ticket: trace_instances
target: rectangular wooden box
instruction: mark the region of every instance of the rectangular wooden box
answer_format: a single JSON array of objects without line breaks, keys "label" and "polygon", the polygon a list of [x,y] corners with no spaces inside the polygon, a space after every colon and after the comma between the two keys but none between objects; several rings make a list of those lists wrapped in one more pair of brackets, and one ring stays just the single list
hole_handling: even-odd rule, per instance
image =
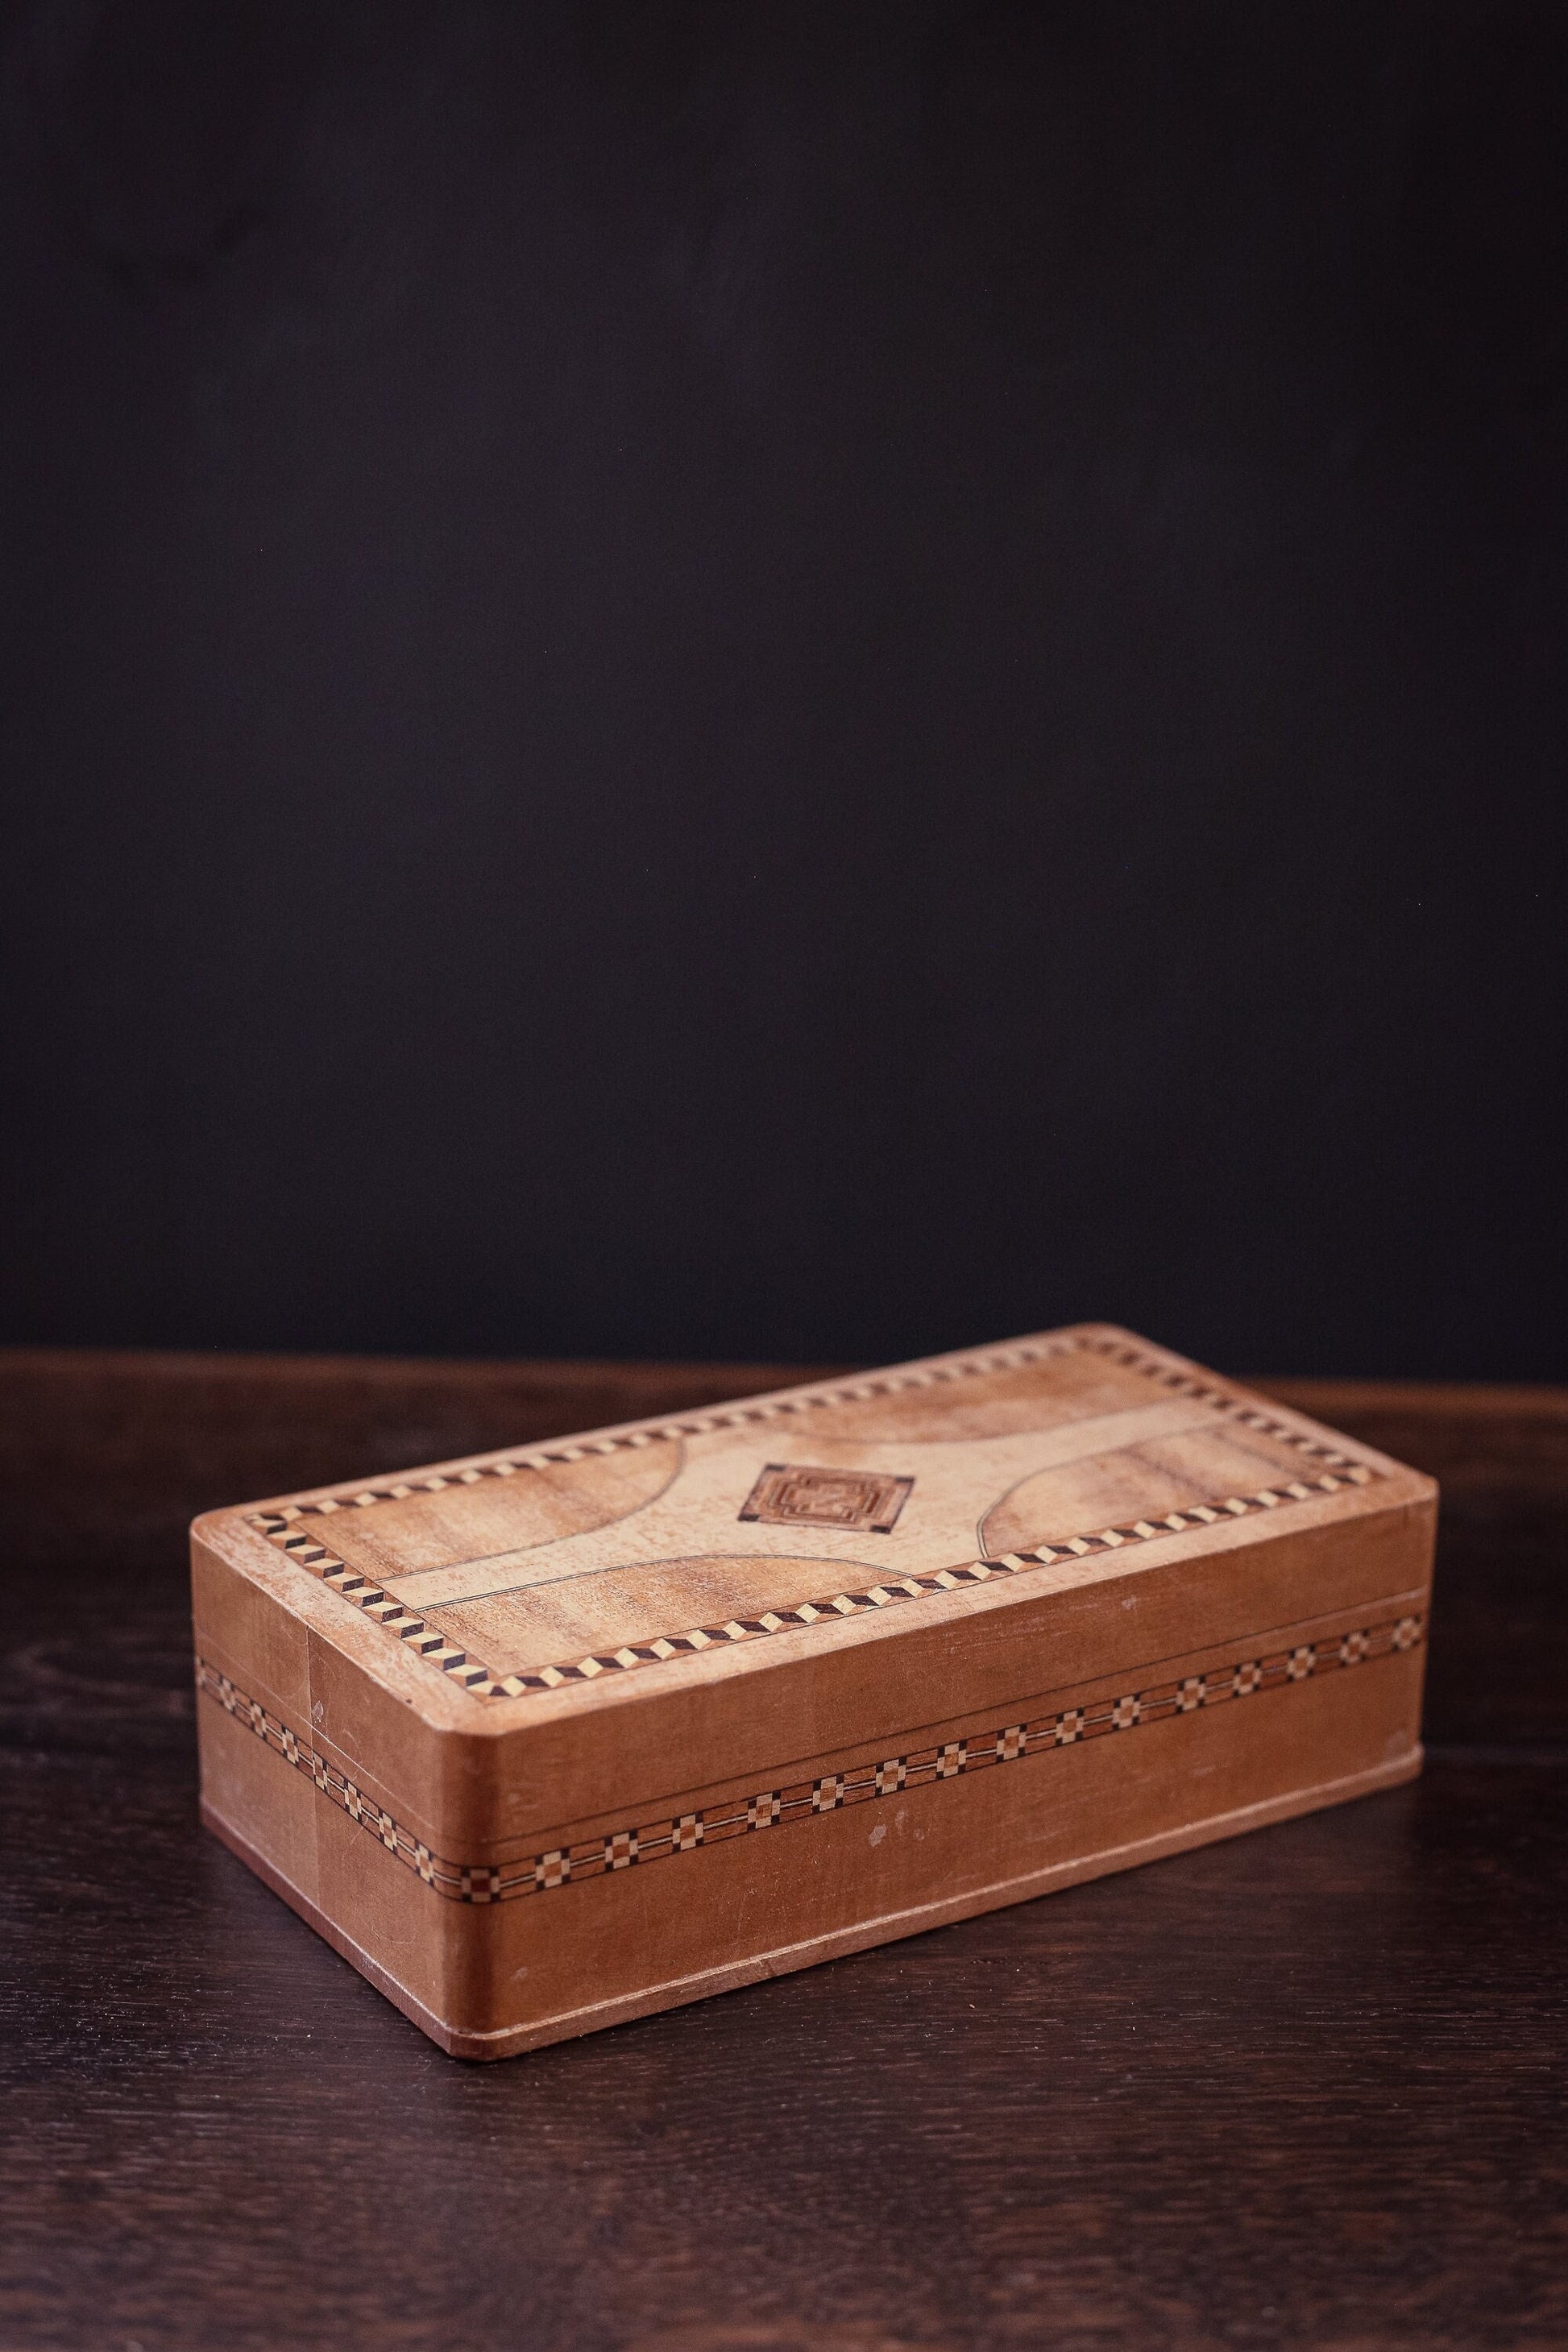
[{"label": "rectangular wooden box", "polygon": [[1403,1781],[1418,1771],[1420,1697],[1436,1496],[1432,1480],[1115,1328],[1092,1325],[552,1444],[206,1515],[192,1529],[203,1818],[263,1879],[448,2052],[500,2058]]}]

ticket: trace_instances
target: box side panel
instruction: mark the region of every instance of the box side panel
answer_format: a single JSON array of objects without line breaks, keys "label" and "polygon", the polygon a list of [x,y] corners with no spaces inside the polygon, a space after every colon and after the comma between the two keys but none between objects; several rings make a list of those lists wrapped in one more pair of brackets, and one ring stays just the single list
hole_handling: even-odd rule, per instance
[{"label": "box side panel", "polygon": [[[196,1724],[203,1803],[240,1827],[255,1850],[313,1899],[318,1888],[317,1843],[320,1822],[313,1787],[296,1774],[262,1770],[254,1725],[269,1714],[297,1738],[306,1737],[311,1710],[307,1635],[304,1627],[194,1537],[191,1549],[193,1619],[198,1691]],[[210,1685],[213,1658],[235,1687],[234,1709],[201,1703]]]},{"label": "box side panel", "polygon": [[1334,1795],[1389,1785],[1417,1769],[1418,1662],[1404,1656],[1363,1675],[1307,1684],[1268,1703],[1170,1719],[1132,1738],[1105,1738],[984,1773],[933,1781],[673,1858],[667,1866],[626,1872],[484,1913],[481,1932],[494,1941],[488,2028],[463,2035],[473,2054],[531,2046],[772,1970],[785,1952],[794,1967],[877,1938],[876,1922],[966,1916],[1160,1852],[1202,1843],[1258,1809],[1277,1816]]},{"label": "box side panel", "polygon": [[[459,2011],[476,1997],[468,1979],[480,1959],[455,1906],[440,1900],[417,1905],[418,1857],[430,1850],[422,1788],[439,1811],[446,1762],[453,1749],[261,1589],[195,1537],[192,1546],[193,1612],[198,1690],[197,1727],[203,1816],[304,1910],[321,1909],[437,2017]],[[321,1727],[334,1698],[372,1754],[396,1751],[395,1786],[371,1772]],[[353,1708],[342,1706],[342,1684],[358,1674]],[[395,1866],[399,1853],[413,1874]]]},{"label": "box side panel", "polygon": [[[1342,1613],[1271,1646],[1264,1641],[1163,1663],[1154,1682],[1100,1677],[1031,1720],[958,1722],[890,1757],[872,1749],[828,1759],[812,1782],[761,1788],[657,1821],[628,1819],[614,1834],[508,1864],[423,1882],[396,1845],[340,1814],[317,1832],[313,1889],[288,1871],[278,1839],[261,1858],[268,1875],[443,2045],[470,2055],[501,2055],[992,1906],[1406,1776],[1416,1768],[1421,1656],[1416,1620],[1365,1623]],[[255,1765],[291,1780],[283,1758],[252,1739]],[[432,1937],[458,1955],[444,1974],[427,1965]]]}]

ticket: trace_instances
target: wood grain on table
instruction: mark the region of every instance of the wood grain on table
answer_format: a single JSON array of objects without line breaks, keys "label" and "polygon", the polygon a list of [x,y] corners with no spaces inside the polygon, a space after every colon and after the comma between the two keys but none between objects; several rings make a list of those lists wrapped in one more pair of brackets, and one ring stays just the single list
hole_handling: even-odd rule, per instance
[{"label": "wood grain on table", "polygon": [[0,2197],[0,2347],[502,2346],[834,2352],[996,2345],[1546,2347],[1568,2343],[1563,1967],[1568,1915],[1568,1393],[1262,1380],[1273,1393],[1438,1475],[1446,1488],[1429,1676],[1428,1772],[1415,1787],[489,2070],[443,2058],[195,1825],[184,1526],[208,1506],[718,1400],[826,1368],[413,1363],[13,1351],[0,1357],[0,1549],[8,1660],[0,1708],[7,1797]]}]

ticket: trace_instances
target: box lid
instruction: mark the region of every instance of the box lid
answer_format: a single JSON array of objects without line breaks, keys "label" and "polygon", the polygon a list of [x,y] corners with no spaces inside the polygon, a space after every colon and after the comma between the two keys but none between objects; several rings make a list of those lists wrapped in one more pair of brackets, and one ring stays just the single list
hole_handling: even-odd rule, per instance
[{"label": "box lid", "polygon": [[[1431,1507],[1432,1481],[1118,1328],[1083,1325],[840,1381],[211,1514],[195,1523],[198,1637],[204,1633],[202,1560],[219,1561],[310,1638],[305,1666],[282,1634],[209,1593],[204,1624],[219,1650],[309,1717],[450,1836],[456,1803],[470,1832],[508,1836],[647,1793],[825,1753],[888,1722],[931,1721],[1026,1687],[1037,1690],[1308,1612],[1290,1596],[1305,1573],[1322,1608],[1352,1604],[1410,1570],[1322,1540],[1347,1522]],[[467,1760],[437,1768],[414,1723]],[[390,1736],[368,1699],[373,1689],[395,1703]]]}]

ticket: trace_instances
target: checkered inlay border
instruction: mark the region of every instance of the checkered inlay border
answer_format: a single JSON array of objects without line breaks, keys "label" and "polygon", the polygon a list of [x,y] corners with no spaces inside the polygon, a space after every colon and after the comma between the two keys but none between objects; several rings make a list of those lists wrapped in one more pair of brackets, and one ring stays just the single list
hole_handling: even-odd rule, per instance
[{"label": "checkered inlay border", "polygon": [[1320,1641],[1238,1659],[1219,1668],[904,1753],[809,1780],[774,1788],[500,1864],[460,1864],[437,1856],[282,1721],[203,1658],[196,1659],[196,1687],[314,1784],[321,1792],[439,1895],[462,1903],[489,1904],[548,1892],[761,1831],[801,1822],[910,1789],[1052,1753],[1093,1739],[1272,1691],[1414,1649],[1424,1638],[1425,1620],[1410,1614]]},{"label": "checkered inlay border", "polygon": [[[1365,1485],[1384,1475],[1258,1408],[1249,1400],[1181,1370],[1121,1340],[1084,1332],[906,1372],[888,1374],[759,1406],[742,1406],[581,1444],[558,1446],[461,1471],[252,1514],[247,1522],[285,1553],[481,1700],[511,1700],[815,1624],[858,1616],[1049,1565],[1312,1500],[1350,1485]],[[978,1376],[1079,1351],[1096,1354],[1291,1447],[1313,1474],[1242,1496],[1223,1496],[1162,1517],[1087,1531],[1056,1545],[880,1581],[869,1587],[816,1596],[773,1612],[647,1637],[612,1650],[520,1673],[500,1673],[455,1643],[420,1615],[352,1567],[300,1521],[565,1462]]]}]

